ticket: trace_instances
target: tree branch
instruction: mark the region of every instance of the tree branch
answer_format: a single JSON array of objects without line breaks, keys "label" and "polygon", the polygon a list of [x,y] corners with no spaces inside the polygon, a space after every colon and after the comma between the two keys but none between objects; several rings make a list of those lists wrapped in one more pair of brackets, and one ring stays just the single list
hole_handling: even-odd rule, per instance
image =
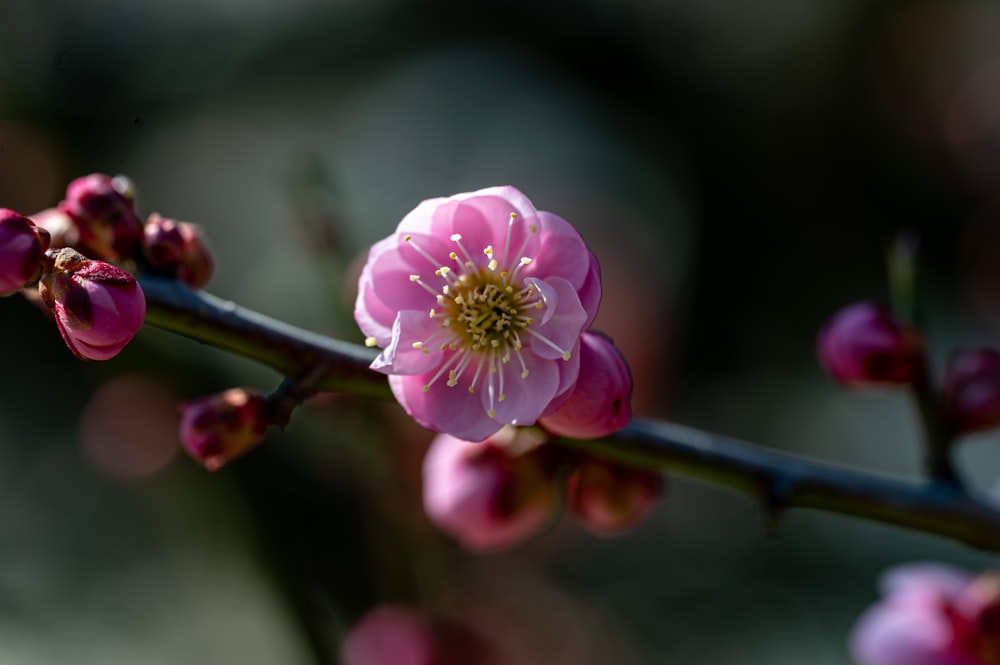
[{"label": "tree branch", "polygon": [[[1000,553],[1000,510],[975,499],[951,482],[918,483],[804,458],[667,422],[636,419],[627,429],[599,440],[556,439],[556,444],[628,463],[670,471],[759,497],[769,518],[793,507],[809,508],[856,516],[951,538],[975,547]],[[329,368],[317,385],[321,390],[392,399],[384,376],[367,368],[377,353],[370,349],[306,331],[246,309],[203,292],[194,291],[177,281],[152,276],[139,279],[147,299],[147,323],[261,362],[292,378],[320,365]]]}]

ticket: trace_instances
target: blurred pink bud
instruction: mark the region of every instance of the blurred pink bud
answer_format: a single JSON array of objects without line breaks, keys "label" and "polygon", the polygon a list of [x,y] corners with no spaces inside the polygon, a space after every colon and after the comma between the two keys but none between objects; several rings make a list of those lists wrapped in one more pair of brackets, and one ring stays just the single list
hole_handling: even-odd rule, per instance
[{"label": "blurred pink bud", "polygon": [[345,665],[434,665],[434,638],[430,626],[416,611],[396,606],[380,606],[371,611],[353,626],[343,641],[341,648],[341,662]]},{"label": "blurred pink bud", "polygon": [[567,508],[582,520],[583,525],[590,531],[599,535],[613,536],[623,533],[639,523],[646,517],[664,491],[665,483],[663,474],[651,470],[621,465],[605,460],[587,457],[578,464],[567,480]]},{"label": "blurred pink bud", "polygon": [[49,247],[55,249],[75,246],[79,240],[79,232],[77,226],[70,217],[57,208],[48,208],[37,213],[30,215],[30,219],[39,227],[47,231],[50,237],[50,243]]},{"label": "blurred pink bud", "polygon": [[0,208],[0,296],[11,294],[38,280],[41,271],[43,254],[49,245],[49,234],[43,229],[39,228],[29,219],[9,209]]},{"label": "blurred pink bud", "polygon": [[545,527],[554,514],[557,503],[555,476],[543,447],[515,453],[521,445],[511,440],[519,436],[517,429],[507,427],[483,442],[471,443],[443,433],[435,437],[424,458],[423,471],[423,496],[425,511],[435,525],[458,540],[468,549],[479,552],[492,551],[512,547]]},{"label": "blurred pink bud", "polygon": [[101,174],[91,174],[72,181],[67,188],[66,197],[59,205],[59,209],[74,221],[79,231],[79,245],[81,250],[88,250],[98,257],[110,260],[133,257],[142,237],[142,225],[134,210],[134,204],[130,181]]},{"label": "blurred pink bud", "polygon": [[242,455],[263,441],[269,422],[267,399],[258,392],[241,388],[233,388],[218,394],[203,397],[180,404],[181,418],[179,429],[181,443],[186,452],[210,471],[216,471],[230,461]]},{"label": "blurred pink bud", "polygon": [[1000,351],[983,348],[958,351],[950,358],[945,370],[943,393],[943,402],[945,417],[954,432],[968,432],[990,428],[1000,425]]},{"label": "blurred pink bud", "polygon": [[925,378],[926,367],[922,339],[915,329],[899,320],[886,309],[869,302],[851,304],[837,312],[820,332],[817,341],[817,353],[820,363],[832,378],[846,385],[859,387],[896,386],[921,381]]},{"label": "blurred pink bud", "polygon": [[181,281],[194,288],[201,288],[210,280],[214,267],[212,255],[205,242],[200,227],[191,223],[178,221],[162,217],[154,212],[148,219],[144,228],[144,246],[148,260],[155,269],[174,275]]},{"label": "blurred pink bud", "polygon": [[106,360],[115,356],[128,344],[143,325],[146,308],[144,294],[131,274],[113,265],[87,258],[70,248],[62,248],[55,256],[52,270],[43,276],[38,287],[43,301],[53,313],[58,328],[66,344],[75,355],[84,360]]},{"label": "blurred pink bud", "polygon": [[600,333],[589,331],[581,335],[580,366],[578,379],[567,401],[553,413],[542,418],[539,422],[545,429],[557,435],[583,439],[598,438],[619,430],[628,425],[630,418],[630,400],[632,389],[632,379],[625,359],[609,338]]},{"label": "blurred pink bud", "polygon": [[885,597],[861,616],[853,628],[850,640],[851,651],[859,665],[995,665],[1000,662],[1000,578],[995,571],[976,577],[965,571],[942,565],[916,564],[893,569],[883,576],[881,587]]}]

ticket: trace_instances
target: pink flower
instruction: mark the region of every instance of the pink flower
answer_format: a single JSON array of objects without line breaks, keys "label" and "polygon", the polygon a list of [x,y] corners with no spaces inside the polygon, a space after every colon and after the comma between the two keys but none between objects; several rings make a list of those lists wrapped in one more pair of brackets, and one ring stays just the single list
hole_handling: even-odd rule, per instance
[{"label": "pink flower", "polygon": [[431,626],[417,612],[401,606],[385,605],[373,609],[352,627],[341,646],[340,660],[345,665],[433,665],[435,661],[435,650],[434,637]]},{"label": "pink flower", "polygon": [[43,229],[39,228],[29,219],[11,210],[0,208],[0,296],[11,294],[32,283],[39,278],[42,262],[42,257],[49,244],[49,234]]},{"label": "pink flower", "polygon": [[970,432],[1000,426],[1000,353],[993,349],[980,348],[962,350],[953,354],[946,367],[943,384],[943,399],[944,415],[954,432]]},{"label": "pink flower", "polygon": [[889,310],[869,302],[860,302],[845,307],[837,312],[819,333],[817,341],[817,354],[821,364],[831,377],[845,385],[861,387],[884,387],[904,385],[924,379],[926,370],[922,339],[916,329],[898,320]]},{"label": "pink flower", "polygon": [[214,270],[214,262],[200,229],[197,225],[187,222],[181,222],[152,213],[149,217],[144,228],[144,250],[151,265],[157,270],[173,275],[182,282],[194,288],[202,288],[209,280]]},{"label": "pink flower", "polygon": [[81,249],[98,257],[110,260],[133,257],[142,237],[142,225],[134,210],[134,187],[129,179],[96,173],[75,179],[67,186],[66,197],[59,205],[59,210],[68,216],[77,227]]},{"label": "pink flower", "polygon": [[182,448],[209,471],[216,471],[232,460],[242,455],[263,441],[270,423],[267,398],[255,391],[241,388],[233,388],[218,394],[206,396],[180,404],[181,417],[179,431]]},{"label": "pink flower", "polygon": [[554,472],[542,449],[535,448],[518,453],[524,438],[532,436],[531,430],[505,428],[489,440],[482,442],[467,442],[446,434],[437,435],[427,452],[423,463],[423,495],[425,511],[432,522],[471,550],[479,552],[492,551],[511,547],[544,528],[553,517],[558,500]]},{"label": "pink flower", "polygon": [[577,231],[561,217],[538,210],[514,187],[496,187],[422,202],[401,221],[395,234],[373,245],[360,278],[355,317],[369,344],[384,348],[371,367],[389,375],[390,386],[404,409],[424,427],[468,440],[482,440],[506,424],[528,426],[566,400],[579,374],[579,337],[595,318],[601,294],[599,265]]},{"label": "pink flower", "polygon": [[118,354],[131,340],[143,325],[146,308],[143,292],[131,274],[115,266],[100,261],[88,259],[72,249],[64,248],[55,256],[53,269],[42,277],[39,288],[42,299],[52,312],[59,330],[69,349],[82,360],[106,360]]},{"label": "pink flower", "polygon": [[580,368],[577,382],[565,403],[554,412],[541,418],[539,422],[545,429],[557,435],[582,439],[599,438],[628,426],[630,418],[631,376],[624,358],[611,340],[600,333],[584,332],[581,339]]},{"label": "pink flower", "polygon": [[622,534],[641,522],[649,513],[663,492],[665,484],[662,473],[646,469],[625,466],[603,459],[585,457],[575,468],[567,481],[567,508],[578,517],[590,532],[604,536],[613,536]]},{"label": "pink flower", "polygon": [[885,597],[860,617],[852,632],[849,648],[860,665],[1000,665],[1000,577],[994,572],[976,577],[965,571],[938,564],[915,564],[892,569],[882,578],[881,585]]}]

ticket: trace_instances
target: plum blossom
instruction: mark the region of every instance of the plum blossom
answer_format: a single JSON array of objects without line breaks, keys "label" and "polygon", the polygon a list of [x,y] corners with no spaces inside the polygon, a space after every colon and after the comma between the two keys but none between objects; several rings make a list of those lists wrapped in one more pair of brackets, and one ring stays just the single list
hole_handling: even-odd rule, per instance
[{"label": "plum blossom", "polygon": [[43,229],[38,227],[29,219],[12,210],[0,208],[0,297],[12,294],[39,278],[42,265],[42,257],[50,242],[49,234]]},{"label": "plum blossom", "polygon": [[995,571],[976,576],[967,571],[943,565],[926,563],[902,566],[888,571],[880,581],[884,598],[860,617],[852,632],[849,645],[853,656],[859,665],[1000,665],[1000,575]]},{"label": "plum blossom", "polygon": [[545,528],[555,516],[558,499],[555,469],[546,454],[547,448],[539,445],[545,439],[541,433],[528,428],[507,427],[483,442],[467,442],[443,433],[435,437],[423,461],[423,502],[428,518],[439,528],[455,538],[468,549],[477,552],[490,552],[512,547]]},{"label": "plum blossom", "polygon": [[922,339],[916,329],[895,317],[888,309],[870,302],[859,302],[845,307],[835,313],[819,333],[817,340],[817,353],[820,363],[831,377],[845,385],[853,387],[893,387],[921,381],[925,378],[926,369]]},{"label": "plum blossom", "polygon": [[595,318],[601,295],[599,264],[577,231],[558,215],[538,210],[514,187],[496,187],[422,202],[401,221],[395,233],[373,245],[361,274],[354,316],[370,345],[383,348],[371,367],[389,375],[390,388],[406,411],[424,427],[471,441],[483,440],[505,425],[531,425],[566,401],[578,377],[580,336]]},{"label": "plum blossom", "polygon": [[121,268],[101,261],[88,259],[71,248],[63,248],[53,257],[51,270],[43,275],[39,284],[39,290],[42,300],[52,312],[59,331],[70,350],[82,360],[106,360],[115,356],[128,344],[143,325],[146,309],[144,294],[133,276]]}]

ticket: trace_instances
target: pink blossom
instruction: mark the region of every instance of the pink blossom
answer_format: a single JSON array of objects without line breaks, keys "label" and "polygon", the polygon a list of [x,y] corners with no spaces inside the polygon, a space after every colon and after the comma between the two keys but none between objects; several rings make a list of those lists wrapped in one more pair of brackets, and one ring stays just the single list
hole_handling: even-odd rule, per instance
[{"label": "pink blossom", "polygon": [[819,333],[817,341],[817,354],[821,364],[832,378],[846,385],[861,387],[884,387],[904,385],[924,379],[926,370],[922,339],[915,329],[896,318],[889,310],[870,302],[860,302],[845,307],[836,313]]},{"label": "pink blossom", "polygon": [[881,580],[884,598],[861,616],[852,631],[850,646],[853,656],[860,665],[1000,665],[1000,580],[995,572],[977,576],[962,570],[938,564],[914,564],[891,569]]},{"label": "pink blossom", "polygon": [[68,216],[77,227],[81,249],[91,255],[110,260],[133,257],[142,237],[142,225],[134,210],[134,187],[128,179],[120,177],[114,178],[104,174],[95,173],[75,179],[68,185],[65,198],[59,205],[59,210]]},{"label": "pink blossom", "polygon": [[39,228],[29,219],[11,210],[0,208],[0,296],[11,294],[39,279],[42,262],[42,256],[49,244],[49,234],[43,229]]},{"label": "pink blossom", "polygon": [[435,438],[425,456],[423,467],[423,495],[425,511],[432,522],[471,550],[481,552],[498,550],[513,546],[546,526],[553,517],[557,502],[555,475],[542,449],[518,450],[520,442],[515,440],[531,435],[528,430],[505,428],[485,442],[467,442],[446,434],[440,434]]},{"label": "pink blossom", "polygon": [[39,288],[43,300],[53,313],[58,328],[69,349],[82,360],[106,360],[118,354],[131,340],[143,325],[146,308],[143,292],[131,274],[115,266],[100,261],[88,259],[72,249],[64,248],[55,256],[53,269],[42,277]]},{"label": "pink blossom", "polygon": [[565,403],[554,412],[541,418],[539,422],[546,430],[558,435],[583,439],[602,437],[627,426],[630,419],[630,400],[632,389],[632,379],[627,365],[621,353],[610,339],[601,334],[587,331],[581,336],[580,368],[577,382]]},{"label": "pink blossom", "polygon": [[179,431],[182,448],[209,471],[216,471],[262,442],[270,423],[267,399],[258,392],[242,388],[232,388],[221,393],[198,398],[180,404],[181,417]]},{"label": "pink blossom", "polygon": [[986,348],[960,350],[952,355],[946,367],[943,384],[943,400],[944,416],[954,432],[970,432],[1000,426],[1000,352]]},{"label": "pink blossom", "polygon": [[354,316],[370,345],[384,348],[371,367],[389,375],[390,387],[406,411],[425,427],[468,440],[482,440],[505,424],[528,425],[557,408],[568,396],[579,373],[579,339],[596,315],[601,294],[599,265],[577,231],[568,222],[551,213],[539,211],[514,187],[494,187],[475,192],[423,201],[401,221],[395,234],[373,245],[361,275]]},{"label": "pink blossom", "polygon": [[401,606],[387,605],[374,608],[351,628],[341,647],[340,660],[345,665],[434,665],[435,659],[434,636],[430,625],[415,611]]},{"label": "pink blossom", "polygon": [[567,508],[577,516],[588,530],[598,535],[613,536],[622,534],[641,522],[649,514],[656,502],[663,493],[665,484],[662,473],[647,469],[626,466],[602,459],[587,457],[578,463],[567,481]]}]

